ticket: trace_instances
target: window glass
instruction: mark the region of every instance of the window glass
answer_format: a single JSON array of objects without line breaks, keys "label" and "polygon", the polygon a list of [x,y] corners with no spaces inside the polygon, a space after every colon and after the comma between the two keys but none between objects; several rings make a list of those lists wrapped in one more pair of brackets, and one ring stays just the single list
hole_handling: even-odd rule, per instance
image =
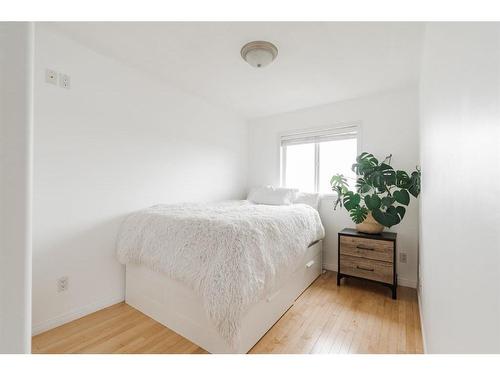
[{"label": "window glass", "polygon": [[348,182],[351,188],[354,189],[355,185],[356,174],[350,169],[355,162],[357,154],[357,139],[342,139],[332,141],[324,142],[319,143],[319,169],[318,192],[323,193],[332,193],[330,182],[331,177],[335,174],[342,174],[348,178]]},{"label": "window glass", "polygon": [[315,143],[310,143],[308,144],[290,145],[286,146],[285,183],[286,187],[295,188],[305,192],[315,192]]},{"label": "window glass", "polygon": [[[350,169],[355,162],[357,154],[357,138],[345,138],[339,137],[329,141],[319,139],[316,143],[292,144],[286,144],[282,146],[282,181],[286,187],[295,188],[305,192],[318,192],[324,194],[332,193],[330,182],[331,177],[335,174],[343,174],[346,178],[351,189],[355,189],[356,174]],[[307,137],[302,141],[307,142]]]}]

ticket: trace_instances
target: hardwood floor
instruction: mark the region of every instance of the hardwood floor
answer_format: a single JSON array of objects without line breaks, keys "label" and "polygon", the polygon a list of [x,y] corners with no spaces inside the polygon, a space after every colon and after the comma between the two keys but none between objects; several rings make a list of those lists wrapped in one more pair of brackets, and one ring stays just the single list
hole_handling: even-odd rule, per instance
[{"label": "hardwood floor", "polygon": [[[338,288],[336,284],[336,273],[328,272],[319,277],[298,299],[295,303],[252,349],[251,353],[422,353],[422,342],[416,290],[402,287],[398,288],[398,300],[391,300],[389,288],[360,280],[348,279]],[[32,343],[33,353],[206,353],[203,349],[124,303],[120,303],[34,337]]]}]

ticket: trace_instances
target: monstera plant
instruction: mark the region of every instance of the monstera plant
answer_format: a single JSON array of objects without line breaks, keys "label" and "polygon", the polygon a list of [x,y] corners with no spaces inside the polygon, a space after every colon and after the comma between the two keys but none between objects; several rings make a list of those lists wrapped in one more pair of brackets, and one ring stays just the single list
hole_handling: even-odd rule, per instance
[{"label": "monstera plant", "polygon": [[410,195],[417,198],[420,192],[421,173],[418,167],[410,174],[402,170],[394,170],[390,164],[392,155],[387,156],[381,163],[370,153],[362,152],[356,159],[356,163],[352,165],[352,169],[356,174],[356,191],[350,191],[347,179],[343,174],[337,174],[332,177],[330,182],[332,189],[338,195],[334,207],[343,206],[349,213],[352,220],[359,225],[373,218],[380,226],[380,230],[367,232],[380,232],[384,227],[391,227],[401,222],[405,215],[407,206],[410,202]]}]

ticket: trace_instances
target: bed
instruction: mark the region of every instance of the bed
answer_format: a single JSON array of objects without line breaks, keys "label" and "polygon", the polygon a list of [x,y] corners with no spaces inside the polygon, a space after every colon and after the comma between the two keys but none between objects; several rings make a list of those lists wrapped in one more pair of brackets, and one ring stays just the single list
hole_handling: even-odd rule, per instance
[{"label": "bed", "polygon": [[300,294],[320,275],[322,268],[322,242],[324,231],[318,212],[306,204],[276,206],[252,204],[248,201],[232,201],[212,204],[192,204],[158,205],[133,213],[124,220],[117,241],[117,259],[126,266],[126,302],[130,305],[168,327],[211,353],[247,353],[286,311]]}]

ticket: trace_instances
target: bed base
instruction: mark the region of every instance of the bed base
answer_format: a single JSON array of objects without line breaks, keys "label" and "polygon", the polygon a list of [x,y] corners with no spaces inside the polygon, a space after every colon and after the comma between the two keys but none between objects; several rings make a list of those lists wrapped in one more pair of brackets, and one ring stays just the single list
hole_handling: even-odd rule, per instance
[{"label": "bed base", "polygon": [[235,347],[231,347],[220,337],[211,321],[207,318],[200,299],[192,290],[160,273],[140,265],[128,264],[126,268],[126,302],[130,305],[211,353],[247,353],[290,307],[301,293],[322,273],[322,240],[309,246],[299,266],[291,276],[283,282],[281,286],[262,300],[251,306],[242,321],[240,337]]}]

